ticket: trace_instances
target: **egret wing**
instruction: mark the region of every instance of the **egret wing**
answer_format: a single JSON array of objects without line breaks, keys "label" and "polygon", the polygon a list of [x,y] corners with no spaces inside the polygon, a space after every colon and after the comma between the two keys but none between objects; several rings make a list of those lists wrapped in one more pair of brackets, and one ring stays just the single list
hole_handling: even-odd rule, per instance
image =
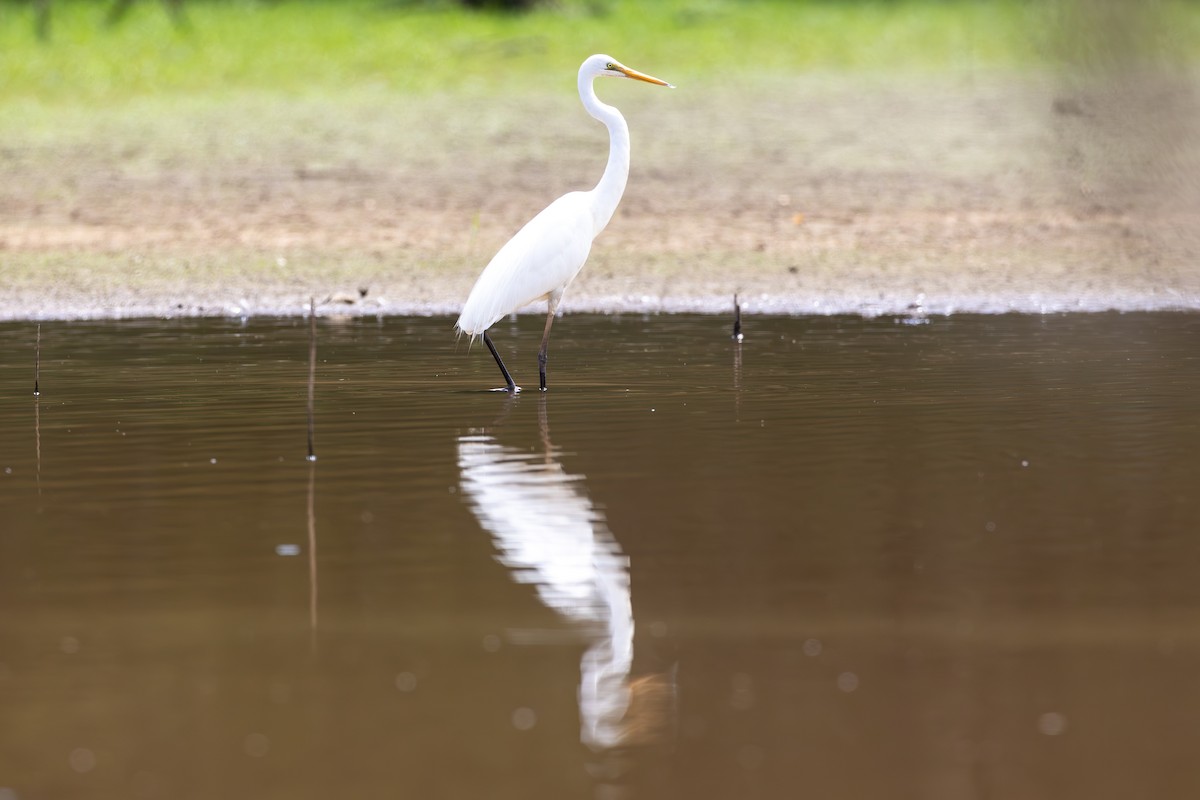
[{"label": "egret wing", "polygon": [[580,271],[589,253],[593,235],[593,220],[586,193],[573,192],[561,197],[532,219],[498,251],[483,271],[468,297],[457,324],[460,330],[473,336],[480,334],[505,315],[566,287]]}]

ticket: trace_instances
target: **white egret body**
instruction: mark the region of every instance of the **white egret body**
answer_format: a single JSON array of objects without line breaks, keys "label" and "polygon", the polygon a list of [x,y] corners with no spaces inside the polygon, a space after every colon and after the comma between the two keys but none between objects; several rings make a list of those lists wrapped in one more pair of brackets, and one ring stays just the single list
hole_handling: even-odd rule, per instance
[{"label": "white egret body", "polygon": [[607,55],[597,54],[583,61],[578,74],[578,90],[586,111],[606,126],[610,136],[609,160],[602,177],[593,190],[571,192],[559,198],[531,220],[501,248],[484,269],[467,298],[456,325],[458,331],[483,338],[503,374],[509,392],[519,391],[486,331],[502,317],[542,298],[548,301],[547,322],[538,355],[540,388],[546,390],[546,367],[549,332],[564,291],[584,265],[594,238],[607,226],[623,194],[628,177],[630,149],[628,125],[618,110],[598,100],[592,85],[595,78],[604,76],[630,78],[669,87],[669,83],[628,68]]}]

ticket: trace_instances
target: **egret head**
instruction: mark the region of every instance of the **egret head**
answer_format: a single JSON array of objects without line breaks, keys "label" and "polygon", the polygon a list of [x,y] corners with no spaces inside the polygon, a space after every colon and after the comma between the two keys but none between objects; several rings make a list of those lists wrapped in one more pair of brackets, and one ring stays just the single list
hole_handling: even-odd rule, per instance
[{"label": "egret head", "polygon": [[629,68],[610,56],[603,54],[595,54],[584,61],[580,69],[580,75],[590,77],[608,77],[629,78],[667,87],[674,88],[673,84]]}]

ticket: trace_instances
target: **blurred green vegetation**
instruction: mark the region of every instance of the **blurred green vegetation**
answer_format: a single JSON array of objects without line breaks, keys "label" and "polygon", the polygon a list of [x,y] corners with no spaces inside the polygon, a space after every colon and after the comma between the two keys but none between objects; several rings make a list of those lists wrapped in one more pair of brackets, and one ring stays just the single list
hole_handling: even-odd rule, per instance
[{"label": "blurred green vegetation", "polygon": [[109,19],[111,3],[54,0],[47,40],[36,37],[35,3],[0,3],[0,101],[19,97],[100,103],[153,93],[219,93],[238,90],[300,92],[372,84],[393,90],[422,91],[473,84],[496,84],[544,70],[568,71],[591,52],[608,52],[634,66],[679,80],[695,75],[743,75],[756,72],[785,73],[801,70],[941,70],[961,65],[1018,69],[1036,63],[1049,46],[1041,32],[1049,22],[1041,4],[1008,0],[984,3],[901,0],[897,2],[857,2],[774,0],[659,0],[561,0],[526,14],[480,13],[449,2],[382,3],[376,0],[254,2],[194,0],[185,3],[182,25],[161,2],[133,3],[117,25]]},{"label": "blurred green vegetation", "polygon": [[[636,67],[680,81],[702,76],[706,82],[818,70],[878,73],[967,69],[1020,70],[1052,64],[1056,58],[1088,50],[1089,40],[1071,41],[1062,34],[1088,15],[1069,11],[1084,0],[1054,2],[921,0],[561,0],[525,14],[472,12],[456,2],[356,0],[251,2],[247,0],[187,0],[179,16],[165,3],[148,0],[134,3],[114,22],[111,2],[53,0],[47,39],[37,38],[36,2],[0,2],[0,102],[15,100],[101,104],[149,95],[220,94],[241,91],[284,93],[337,92],[356,86],[413,92],[497,85],[547,70],[567,74],[590,52],[607,52]],[[1193,59],[1200,50],[1200,3],[1156,1],[1152,47]]]}]

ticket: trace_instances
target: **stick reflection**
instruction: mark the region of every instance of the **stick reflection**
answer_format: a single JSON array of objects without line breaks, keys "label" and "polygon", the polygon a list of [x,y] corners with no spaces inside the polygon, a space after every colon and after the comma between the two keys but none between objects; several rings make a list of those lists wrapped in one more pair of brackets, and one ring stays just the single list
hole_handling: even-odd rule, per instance
[{"label": "stick reflection", "polygon": [[550,442],[543,397],[539,412],[544,452],[536,453],[500,445],[490,434],[474,433],[458,438],[458,460],[464,497],[483,528],[491,534],[497,550],[497,560],[509,569],[513,580],[534,585],[542,603],[585,631],[590,645],[582,657],[578,699],[583,743],[597,752],[626,744],[634,634],[628,559],[583,490],[582,476],[569,474],[558,460],[560,452]]},{"label": "stick reflection", "polygon": [[315,463],[310,461],[307,492],[307,526],[308,548],[310,652],[315,652],[318,621],[318,578],[316,549],[317,545],[315,506]]}]

